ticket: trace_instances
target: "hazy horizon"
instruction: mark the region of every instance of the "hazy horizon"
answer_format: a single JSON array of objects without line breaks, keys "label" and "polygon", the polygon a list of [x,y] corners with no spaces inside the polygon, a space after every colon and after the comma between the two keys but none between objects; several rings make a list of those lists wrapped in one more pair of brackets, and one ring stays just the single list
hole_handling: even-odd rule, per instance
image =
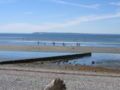
[{"label": "hazy horizon", "polygon": [[1,33],[0,31],[0,34],[75,34],[88,35],[86,34],[91,35],[120,35],[120,34],[114,34],[104,33],[100,34],[102,33],[81,33],[69,32],[33,32],[25,33],[21,32],[21,33],[10,32],[4,33],[5,32]]}]

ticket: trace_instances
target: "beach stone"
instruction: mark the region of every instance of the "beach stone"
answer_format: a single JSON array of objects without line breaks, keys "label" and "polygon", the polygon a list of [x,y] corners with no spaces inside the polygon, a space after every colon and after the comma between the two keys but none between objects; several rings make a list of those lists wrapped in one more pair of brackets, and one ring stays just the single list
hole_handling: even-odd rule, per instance
[{"label": "beach stone", "polygon": [[59,78],[55,78],[57,79],[52,80],[45,88],[44,90],[66,90],[66,86],[64,82],[64,81]]}]

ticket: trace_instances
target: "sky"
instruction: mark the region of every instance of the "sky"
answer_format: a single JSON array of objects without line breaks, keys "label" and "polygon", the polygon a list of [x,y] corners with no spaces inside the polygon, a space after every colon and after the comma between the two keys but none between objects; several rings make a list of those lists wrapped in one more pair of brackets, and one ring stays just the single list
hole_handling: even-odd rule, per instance
[{"label": "sky", "polygon": [[0,33],[24,33],[43,32],[56,32],[75,33],[88,33],[107,34],[120,34],[120,0],[0,0]]}]

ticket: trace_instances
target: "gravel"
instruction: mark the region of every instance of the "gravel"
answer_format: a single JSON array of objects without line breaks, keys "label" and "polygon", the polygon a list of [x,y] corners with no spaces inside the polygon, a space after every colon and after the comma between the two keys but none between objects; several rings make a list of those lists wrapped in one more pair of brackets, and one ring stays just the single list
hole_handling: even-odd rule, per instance
[{"label": "gravel", "polygon": [[102,76],[96,75],[97,76],[93,75],[94,76],[90,75],[81,75],[77,74],[79,75],[66,74],[62,73],[64,74],[53,73],[39,72],[33,72],[21,70],[22,71],[12,70],[8,70],[0,69],[0,90],[43,90],[46,85],[52,81],[50,80],[56,79],[54,78],[59,78],[63,79],[67,87],[67,90],[120,90],[120,77],[116,76],[118,77],[113,77],[107,76],[109,77],[105,76],[106,77]]}]

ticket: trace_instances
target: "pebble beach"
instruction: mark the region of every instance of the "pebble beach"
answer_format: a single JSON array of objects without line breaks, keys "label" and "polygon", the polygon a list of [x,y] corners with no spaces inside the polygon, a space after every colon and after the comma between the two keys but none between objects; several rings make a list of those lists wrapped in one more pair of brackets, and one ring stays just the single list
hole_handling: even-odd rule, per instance
[{"label": "pebble beach", "polygon": [[0,90],[43,90],[47,84],[51,82],[53,79],[57,78],[61,78],[65,82],[67,89],[68,90],[120,90],[120,74],[116,73],[103,73],[99,72],[81,71],[67,70],[49,69],[41,68],[35,67],[37,68],[27,67],[23,67],[12,65],[1,65],[0,68]]}]

